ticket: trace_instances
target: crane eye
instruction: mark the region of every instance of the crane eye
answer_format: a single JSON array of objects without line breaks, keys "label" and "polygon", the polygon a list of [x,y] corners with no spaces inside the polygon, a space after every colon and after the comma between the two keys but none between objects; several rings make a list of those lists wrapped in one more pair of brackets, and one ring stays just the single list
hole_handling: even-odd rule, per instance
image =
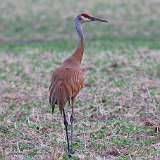
[{"label": "crane eye", "polygon": [[90,21],[90,18],[88,17],[81,16],[81,21],[86,22]]}]

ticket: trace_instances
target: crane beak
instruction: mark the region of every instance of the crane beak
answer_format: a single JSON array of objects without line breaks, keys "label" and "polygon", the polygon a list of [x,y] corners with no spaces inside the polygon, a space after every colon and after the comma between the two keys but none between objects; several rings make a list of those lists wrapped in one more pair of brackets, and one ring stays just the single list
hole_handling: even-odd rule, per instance
[{"label": "crane beak", "polygon": [[109,21],[104,19],[93,17],[92,16],[91,21],[97,21],[104,22],[108,23]]}]

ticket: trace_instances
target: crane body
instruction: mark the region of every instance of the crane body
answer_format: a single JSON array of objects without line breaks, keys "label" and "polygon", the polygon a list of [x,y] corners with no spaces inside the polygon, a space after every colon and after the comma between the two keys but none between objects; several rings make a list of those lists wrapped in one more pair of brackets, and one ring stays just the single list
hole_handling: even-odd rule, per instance
[{"label": "crane body", "polygon": [[[78,46],[74,53],[67,59],[63,62],[61,66],[56,69],[53,73],[51,80],[51,83],[49,89],[49,103],[51,104],[52,108],[52,113],[53,113],[55,105],[58,105],[60,111],[63,116],[66,135],[68,153],[69,158],[73,153],[72,147],[73,127],[74,115],[74,111],[75,105],[74,107],[76,97],[81,89],[84,87],[84,74],[82,69],[81,68],[81,64],[83,56],[84,48],[84,39],[83,35],[82,24],[86,22],[95,21],[107,22],[109,21],[97,18],[96,18],[85,13],[82,13],[75,18],[75,26],[78,36]],[[71,143],[69,143],[68,122],[66,118],[65,109],[66,104],[67,102],[71,105],[72,111],[70,118],[71,128],[71,133],[70,137]]]}]

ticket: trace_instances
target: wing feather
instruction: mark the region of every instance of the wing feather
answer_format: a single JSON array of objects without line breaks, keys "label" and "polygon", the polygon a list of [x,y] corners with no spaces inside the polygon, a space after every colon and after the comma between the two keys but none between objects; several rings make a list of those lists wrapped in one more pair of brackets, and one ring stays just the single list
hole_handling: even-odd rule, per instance
[{"label": "wing feather", "polygon": [[49,103],[53,106],[56,104],[58,104],[61,112],[62,110],[67,102],[67,101],[70,102],[71,98],[77,97],[76,96],[83,87],[84,85],[84,78],[83,71],[78,67],[67,67],[61,66],[63,67],[60,67],[53,73],[51,81],[51,84],[49,88]]}]

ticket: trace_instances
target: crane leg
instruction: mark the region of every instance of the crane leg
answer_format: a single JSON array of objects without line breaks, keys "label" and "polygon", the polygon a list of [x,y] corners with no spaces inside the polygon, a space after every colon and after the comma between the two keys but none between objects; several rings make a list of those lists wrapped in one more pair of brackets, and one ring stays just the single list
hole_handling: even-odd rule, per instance
[{"label": "crane leg", "polygon": [[71,129],[71,153],[73,154],[74,153],[73,148],[73,128],[74,114],[74,100],[72,100],[72,107],[71,105],[72,109],[72,112],[70,117]]},{"label": "crane leg", "polygon": [[54,112],[55,105],[52,105],[52,116]]},{"label": "crane leg", "polygon": [[68,152],[68,156],[71,157],[70,148],[69,142],[68,129],[68,124],[65,113],[64,109],[63,108],[63,112],[64,124],[66,133],[67,147]]}]

